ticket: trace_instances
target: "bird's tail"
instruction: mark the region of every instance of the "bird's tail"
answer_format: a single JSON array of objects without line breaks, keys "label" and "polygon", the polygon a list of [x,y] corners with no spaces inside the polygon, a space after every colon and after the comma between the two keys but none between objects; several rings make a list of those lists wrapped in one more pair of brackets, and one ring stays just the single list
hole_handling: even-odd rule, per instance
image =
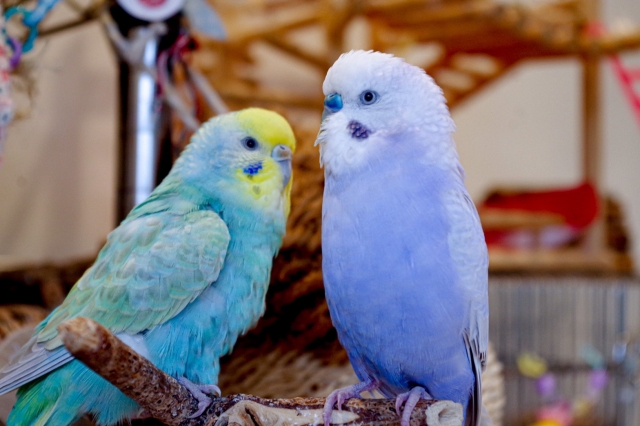
[{"label": "bird's tail", "polygon": [[18,391],[18,399],[8,419],[7,426],[67,426],[78,420],[85,413],[92,413],[98,425],[110,425],[125,421],[141,409],[136,403],[78,361],[75,360],[38,379],[23,386]]},{"label": "bird's tail", "polygon": [[21,387],[18,391],[18,399],[11,412],[7,422],[7,426],[37,426],[60,425],[60,426],[72,424],[78,415],[77,407],[71,407],[65,406],[60,409],[58,402],[60,401],[61,391],[60,387],[52,384],[49,375]]}]

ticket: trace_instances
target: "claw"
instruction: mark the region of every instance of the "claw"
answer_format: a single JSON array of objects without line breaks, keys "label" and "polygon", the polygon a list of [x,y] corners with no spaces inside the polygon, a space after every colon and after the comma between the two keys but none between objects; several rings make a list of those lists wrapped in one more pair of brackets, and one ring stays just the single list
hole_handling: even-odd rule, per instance
[{"label": "claw", "polygon": [[339,411],[341,409],[344,402],[351,398],[360,398],[360,392],[373,391],[379,387],[379,383],[372,379],[367,379],[367,380],[342,389],[338,389],[334,391],[327,397],[323,410],[323,416],[324,426],[329,426],[331,423],[331,416],[334,404]]},{"label": "claw", "polygon": [[195,384],[186,378],[181,376],[178,380],[183,386],[187,388],[192,395],[198,400],[198,410],[188,418],[195,418],[201,415],[205,410],[212,402],[211,398],[206,395],[207,394],[216,393],[218,396],[221,395],[221,391],[219,387],[215,385],[199,385]]},{"label": "claw", "polygon": [[219,397],[220,395],[221,397],[221,390],[218,386],[214,385],[197,385],[200,391],[201,390],[203,393],[208,394],[214,394]]},{"label": "claw", "polygon": [[[401,426],[409,426],[411,415],[417,403],[421,399],[432,399],[432,398],[423,387],[416,386],[409,391],[398,395],[396,398],[395,406],[396,412],[401,418]],[[403,404],[404,406],[404,410],[402,410]]]}]

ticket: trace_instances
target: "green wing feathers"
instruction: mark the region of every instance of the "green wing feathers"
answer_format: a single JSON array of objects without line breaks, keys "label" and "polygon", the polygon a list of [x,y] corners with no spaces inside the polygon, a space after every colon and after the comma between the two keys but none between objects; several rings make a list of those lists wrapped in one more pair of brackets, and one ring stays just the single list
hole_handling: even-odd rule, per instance
[{"label": "green wing feathers", "polygon": [[138,333],[163,323],[176,315],[218,277],[223,265],[230,237],[227,227],[215,212],[206,210],[180,215],[161,213],[126,221],[110,234],[107,243],[100,253],[95,263],[76,284],[62,305],[51,314],[41,325],[36,338],[49,350],[61,345],[56,328],[65,320],[80,316],[91,318],[115,332]]}]

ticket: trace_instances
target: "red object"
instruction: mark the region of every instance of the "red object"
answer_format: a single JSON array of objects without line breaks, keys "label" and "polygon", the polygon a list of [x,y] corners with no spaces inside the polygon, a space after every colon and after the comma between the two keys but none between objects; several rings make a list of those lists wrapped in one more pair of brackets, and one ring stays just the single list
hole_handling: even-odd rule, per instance
[{"label": "red object", "polygon": [[543,212],[559,214],[564,218],[567,225],[580,229],[585,228],[594,221],[598,212],[598,198],[594,187],[587,182],[573,188],[542,191],[525,191],[513,194],[492,194],[481,206],[495,209],[514,210],[533,212]]},{"label": "red object", "polygon": [[164,4],[165,2],[165,0],[140,0],[142,1],[140,2],[149,7],[157,7]]},{"label": "red object", "polygon": [[[640,89],[636,89],[636,84],[640,83],[640,68],[626,68],[618,55],[610,55],[610,60],[614,71],[621,85],[622,89],[629,101],[637,119],[640,125]],[[601,22],[595,21],[589,23],[585,28],[585,32],[588,36],[597,37],[606,33],[606,28]]]},{"label": "red object", "polygon": [[598,212],[598,197],[593,186],[587,182],[573,188],[542,191],[525,191],[513,193],[496,193],[489,196],[480,207],[480,211],[493,211],[497,210],[529,213],[534,215],[538,213],[545,213],[552,214],[561,219],[561,223],[547,225],[540,228],[532,228],[525,226],[507,229],[499,227],[493,229],[487,223],[484,228],[485,240],[489,246],[498,246],[514,248],[536,248],[546,247],[550,248],[562,246],[576,239],[596,219]]},{"label": "red object", "polygon": [[635,113],[635,115],[639,125],[640,125],[640,90],[636,88],[636,84],[640,83],[640,68],[634,69],[626,68],[623,64],[618,55],[612,55],[610,59],[613,68],[619,80],[623,90],[631,105]]}]

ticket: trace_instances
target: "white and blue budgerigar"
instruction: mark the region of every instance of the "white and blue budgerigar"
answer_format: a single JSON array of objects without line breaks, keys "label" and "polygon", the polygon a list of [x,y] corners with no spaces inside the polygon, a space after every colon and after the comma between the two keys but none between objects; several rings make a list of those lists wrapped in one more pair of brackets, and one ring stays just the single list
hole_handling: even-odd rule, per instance
[{"label": "white and blue budgerigar", "polygon": [[365,391],[377,390],[386,396],[396,398],[396,408],[403,426],[408,426],[411,414],[419,399],[451,400],[462,404],[467,425],[485,424],[489,417],[482,415],[481,378],[488,346],[488,256],[479,217],[464,184],[464,174],[451,135],[454,128],[442,91],[423,70],[391,55],[369,51],[352,51],[342,55],[329,70],[323,85],[325,112],[318,139],[325,176],[322,231],[323,272],[326,295],[332,320],[361,383],[332,392],[325,405],[324,420],[328,425],[334,406]]}]

